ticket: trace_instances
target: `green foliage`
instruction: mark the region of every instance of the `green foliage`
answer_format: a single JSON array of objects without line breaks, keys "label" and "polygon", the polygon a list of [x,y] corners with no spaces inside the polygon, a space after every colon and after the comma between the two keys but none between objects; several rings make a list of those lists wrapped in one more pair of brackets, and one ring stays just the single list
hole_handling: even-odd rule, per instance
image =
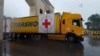
[{"label": "green foliage", "polygon": [[90,26],[93,30],[95,27],[95,26],[100,25],[100,15],[98,14],[94,14],[92,15],[88,18],[88,22],[85,23],[85,25],[87,25],[88,30]]},{"label": "green foliage", "polygon": [[94,14],[92,15],[88,18],[88,22],[89,21],[92,23],[100,23],[100,15],[98,14]]}]

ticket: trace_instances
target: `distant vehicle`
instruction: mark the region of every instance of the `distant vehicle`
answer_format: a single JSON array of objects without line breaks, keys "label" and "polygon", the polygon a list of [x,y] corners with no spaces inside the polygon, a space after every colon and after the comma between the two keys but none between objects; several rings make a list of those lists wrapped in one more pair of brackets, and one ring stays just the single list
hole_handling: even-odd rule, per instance
[{"label": "distant vehicle", "polygon": [[[8,29],[6,29],[10,32],[8,34],[7,32],[8,38],[9,36],[12,40],[15,39],[15,40],[21,38],[29,38],[31,37],[35,39],[36,38],[41,38],[39,39],[44,38],[52,39],[52,38],[56,40],[65,40],[65,41],[67,40],[71,42],[75,42],[75,41],[79,40],[83,41],[85,39],[81,36],[83,36],[83,29],[82,22],[82,18],[80,14],[75,14],[67,12],[63,12],[63,13],[61,16],[59,13],[43,14],[39,15],[41,16],[34,16],[24,17],[20,18],[12,19],[8,22],[7,21],[8,27]],[[55,38],[51,37],[46,37],[50,35],[63,35],[66,37],[53,37]],[[39,37],[32,37],[34,36],[41,36]]]}]

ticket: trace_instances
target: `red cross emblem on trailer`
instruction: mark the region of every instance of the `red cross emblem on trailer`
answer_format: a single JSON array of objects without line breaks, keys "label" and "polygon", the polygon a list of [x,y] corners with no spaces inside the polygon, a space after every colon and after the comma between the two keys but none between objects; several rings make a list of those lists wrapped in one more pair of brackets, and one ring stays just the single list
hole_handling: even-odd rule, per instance
[{"label": "red cross emblem on trailer", "polygon": [[55,31],[55,29],[54,26],[55,28],[54,24],[55,26],[54,21],[54,14],[41,14],[43,15],[39,15],[39,33],[54,33]]},{"label": "red cross emblem on trailer", "polygon": [[51,23],[47,20],[49,19],[45,19],[45,21],[41,24],[46,28],[48,28]]}]

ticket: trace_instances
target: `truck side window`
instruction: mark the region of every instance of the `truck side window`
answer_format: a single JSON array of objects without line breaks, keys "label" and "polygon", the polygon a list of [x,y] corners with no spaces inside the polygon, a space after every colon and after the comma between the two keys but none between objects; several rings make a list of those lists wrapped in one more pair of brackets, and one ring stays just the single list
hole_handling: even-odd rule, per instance
[{"label": "truck side window", "polygon": [[80,26],[80,21],[78,20],[73,20],[72,24],[75,26]]},{"label": "truck side window", "polygon": [[65,24],[65,20],[63,20],[63,24]]}]

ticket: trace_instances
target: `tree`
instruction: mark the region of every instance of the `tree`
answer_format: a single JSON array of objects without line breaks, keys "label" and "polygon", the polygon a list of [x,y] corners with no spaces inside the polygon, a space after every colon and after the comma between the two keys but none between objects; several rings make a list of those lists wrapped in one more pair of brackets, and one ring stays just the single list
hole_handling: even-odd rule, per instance
[{"label": "tree", "polygon": [[98,14],[94,14],[92,15],[88,18],[88,22],[84,23],[87,25],[87,29],[91,29],[89,28],[93,29],[96,29],[96,26],[100,26],[100,15]]},{"label": "tree", "polygon": [[91,23],[92,22],[86,22],[85,25],[87,25],[87,29],[90,29]]}]

